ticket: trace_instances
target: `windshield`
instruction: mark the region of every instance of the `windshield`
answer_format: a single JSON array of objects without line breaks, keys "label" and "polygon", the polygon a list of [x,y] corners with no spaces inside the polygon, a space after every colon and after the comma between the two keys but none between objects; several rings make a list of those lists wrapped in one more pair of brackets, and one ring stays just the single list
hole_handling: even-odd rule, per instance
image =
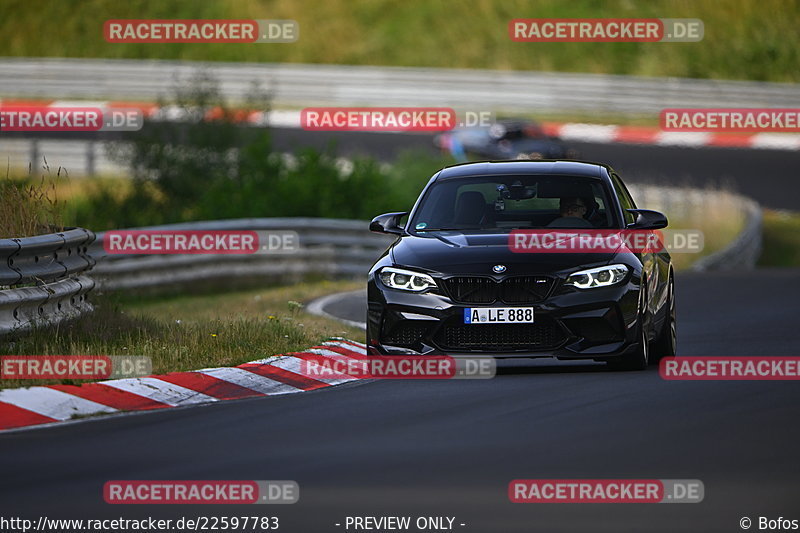
[{"label": "windshield", "polygon": [[421,234],[437,231],[510,231],[516,229],[569,228],[606,229],[615,227],[615,218],[612,213],[606,192],[600,180],[578,176],[563,176],[537,175],[533,176],[486,176],[466,178],[446,179],[435,183],[426,191],[408,227],[411,232]]}]

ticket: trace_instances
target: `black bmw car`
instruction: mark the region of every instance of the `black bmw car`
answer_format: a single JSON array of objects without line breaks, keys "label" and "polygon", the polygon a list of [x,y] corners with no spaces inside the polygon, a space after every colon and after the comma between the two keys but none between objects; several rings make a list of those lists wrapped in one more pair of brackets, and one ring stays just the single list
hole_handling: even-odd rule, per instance
[{"label": "black bmw car", "polygon": [[667,218],[660,213],[638,208],[618,175],[607,165],[572,161],[502,161],[469,163],[443,168],[430,179],[410,213],[390,213],[376,217],[369,226],[372,231],[395,234],[398,238],[371,268],[368,281],[367,344],[371,355],[486,355],[500,358],[523,357],[549,357],[605,361],[619,369],[642,369],[661,357],[675,354],[676,336],[674,277],[670,256],[664,249],[635,251],[623,245],[613,249],[570,250],[545,253],[521,253],[510,245],[512,233],[527,230],[555,232],[562,228],[586,230],[653,230],[667,226]]}]

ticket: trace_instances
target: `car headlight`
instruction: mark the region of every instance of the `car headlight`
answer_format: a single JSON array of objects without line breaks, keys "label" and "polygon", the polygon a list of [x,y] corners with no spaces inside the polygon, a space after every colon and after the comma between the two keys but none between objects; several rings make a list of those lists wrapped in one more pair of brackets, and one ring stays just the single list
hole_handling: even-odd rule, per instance
[{"label": "car headlight", "polygon": [[392,267],[385,267],[380,270],[379,275],[381,282],[388,287],[395,289],[417,292],[421,292],[436,287],[436,284],[432,277],[426,274]]},{"label": "car headlight", "polygon": [[626,265],[618,264],[584,270],[573,273],[566,279],[565,284],[581,289],[610,286],[622,282],[625,278],[629,270]]}]

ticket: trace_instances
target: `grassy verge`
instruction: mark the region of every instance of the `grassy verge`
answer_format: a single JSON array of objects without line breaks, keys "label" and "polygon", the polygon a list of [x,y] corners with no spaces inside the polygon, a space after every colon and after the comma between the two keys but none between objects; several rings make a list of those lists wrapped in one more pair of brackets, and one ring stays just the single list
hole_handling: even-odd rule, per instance
[{"label": "grassy verge", "polygon": [[[800,19],[800,4],[789,0],[728,0],[724,2],[691,2],[684,0],[655,0],[648,2],[577,0],[566,2],[558,0],[506,0],[501,2],[479,1],[463,3],[418,1],[394,2],[386,0],[328,0],[324,2],[299,2],[287,0],[256,0],[201,3],[179,0],[168,2],[112,2],[108,0],[48,0],[42,1],[4,0],[5,11],[15,15],[0,18],[4,56],[83,57],[264,62],[291,62],[534,70],[776,81],[800,81],[795,33]],[[106,19],[295,19],[300,25],[299,41],[289,44],[112,44],[105,41],[102,29]],[[508,36],[508,23],[515,18],[698,18],[704,21],[705,37],[699,43],[517,43]],[[47,39],[36,38],[46,17],[50,24]]]},{"label": "grassy verge", "polygon": [[[54,180],[48,166],[40,178],[35,178],[30,174],[21,179],[11,176],[7,168],[4,178],[0,178],[0,238],[9,238],[31,236],[59,231],[63,228],[62,219],[63,203],[58,196],[58,190],[62,183],[58,175]],[[58,171],[60,176],[60,167]]]},{"label": "grassy verge", "polygon": [[757,265],[761,267],[800,267],[800,213],[796,212],[784,211],[765,210],[763,221],[763,250]]},{"label": "grassy verge", "polygon": [[[210,294],[169,298],[149,298],[126,296],[122,299],[94,298],[97,310],[94,314],[53,330],[44,330],[12,340],[4,339],[0,345],[0,355],[144,355],[152,358],[154,373],[194,370],[200,368],[235,365],[277,354],[305,349],[332,336],[339,336],[361,341],[364,332],[333,320],[305,313],[301,303],[330,293],[363,288],[363,282],[341,282],[321,281],[221,294]],[[72,380],[3,380],[0,385],[4,388],[60,383],[73,384]]]}]

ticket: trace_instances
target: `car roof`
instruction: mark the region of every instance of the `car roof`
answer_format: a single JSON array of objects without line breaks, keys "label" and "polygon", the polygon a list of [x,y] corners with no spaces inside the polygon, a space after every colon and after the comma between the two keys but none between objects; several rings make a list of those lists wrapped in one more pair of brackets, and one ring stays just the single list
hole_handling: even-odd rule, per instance
[{"label": "car roof", "polygon": [[509,119],[500,119],[496,120],[494,124],[498,124],[503,126],[509,130],[520,130],[526,127],[531,126],[537,126],[539,125],[536,121],[523,119],[517,119],[511,118]]},{"label": "car roof", "polygon": [[583,176],[604,179],[613,171],[609,166],[598,163],[564,160],[539,160],[533,161],[527,160],[515,161],[492,161],[464,163],[443,168],[435,177],[436,181],[454,178],[496,175],[550,175]]}]

